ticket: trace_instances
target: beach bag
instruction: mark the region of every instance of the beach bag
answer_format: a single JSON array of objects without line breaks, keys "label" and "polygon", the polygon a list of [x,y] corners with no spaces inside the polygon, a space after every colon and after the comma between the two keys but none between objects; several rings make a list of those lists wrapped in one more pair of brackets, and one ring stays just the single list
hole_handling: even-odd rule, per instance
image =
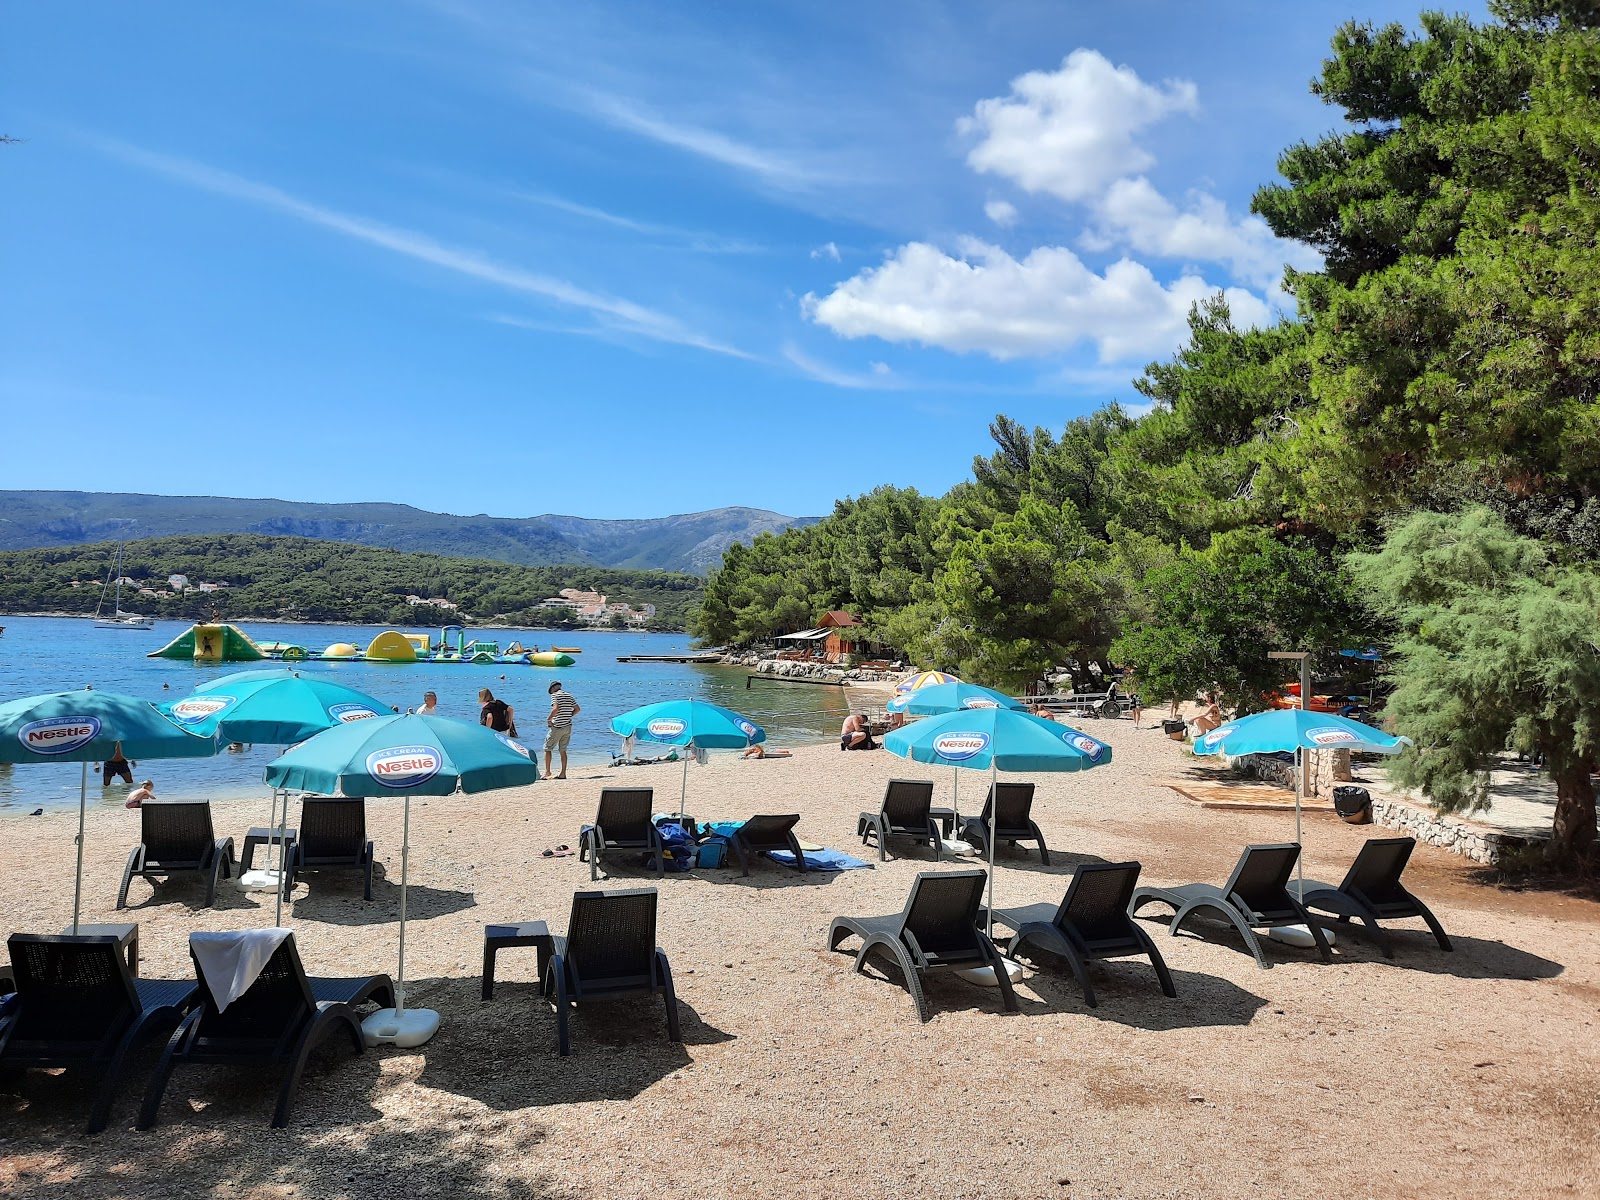
[{"label": "beach bag", "polygon": [[681,871],[689,870],[694,861],[696,848],[694,840],[687,830],[675,821],[663,821],[658,823],[657,828],[662,840],[664,853],[664,868],[668,870]]},{"label": "beach bag", "polygon": [[711,869],[722,867],[726,862],[728,847],[728,842],[720,837],[712,837],[698,846],[696,861],[699,867]]}]

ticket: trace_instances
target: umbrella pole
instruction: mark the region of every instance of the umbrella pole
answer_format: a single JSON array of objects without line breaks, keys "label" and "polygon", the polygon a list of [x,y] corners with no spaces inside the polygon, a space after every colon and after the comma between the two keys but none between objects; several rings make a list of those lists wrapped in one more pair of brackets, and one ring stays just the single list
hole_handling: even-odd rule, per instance
[{"label": "umbrella pole", "polygon": [[89,764],[85,760],[81,765],[79,822],[76,843],[76,872],[74,894],[72,933],[77,936],[79,930],[85,829],[87,784]]},{"label": "umbrella pole", "polygon": [[[276,902],[274,923],[275,927],[281,927],[282,908],[287,890],[286,877],[286,828],[287,806],[289,796],[288,789],[274,789],[274,809],[277,814],[277,871]],[[278,801],[281,794],[281,810],[278,809]]]},{"label": "umbrella pole", "polygon": [[405,1011],[404,1004],[405,937],[407,913],[407,901],[410,795],[406,794],[404,802],[402,845],[402,869],[399,924],[399,954],[397,975],[394,994],[394,1012],[397,1017]]},{"label": "umbrella pole", "polygon": [[1305,747],[1296,747],[1299,758],[1299,768],[1297,772],[1295,803],[1295,837],[1297,845],[1301,846],[1301,851],[1297,856],[1297,873],[1302,893],[1304,883],[1302,825],[1302,801],[1305,790],[1305,777],[1307,762],[1307,752]]},{"label": "umbrella pole", "polygon": [[953,767],[953,804],[955,836],[958,836],[961,828],[961,819],[959,809],[959,768]]},{"label": "umbrella pole", "polygon": [[988,894],[986,910],[987,924],[986,933],[992,940],[993,922],[993,897],[996,851],[997,809],[996,785],[997,781],[997,765],[995,759],[991,757],[990,817],[988,834],[989,852],[989,861]]},{"label": "umbrella pole", "polygon": [[679,819],[681,823],[686,811],[686,791],[689,759],[693,752],[694,745],[692,739],[686,746],[683,760],[682,779],[680,794],[680,806]]}]

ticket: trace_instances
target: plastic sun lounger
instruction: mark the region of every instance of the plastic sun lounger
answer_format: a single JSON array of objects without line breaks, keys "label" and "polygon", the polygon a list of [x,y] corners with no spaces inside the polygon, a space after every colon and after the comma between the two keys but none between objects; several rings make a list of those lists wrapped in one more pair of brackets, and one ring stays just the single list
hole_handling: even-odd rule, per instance
[{"label": "plastic sun lounger", "polygon": [[135,875],[148,881],[192,872],[206,882],[206,908],[214,904],[218,879],[231,877],[234,864],[234,844],[231,838],[219,839],[215,837],[209,802],[148,801],[140,807],[141,841],[129,854],[118,891],[116,909],[125,908],[130,884]]},{"label": "plastic sun lounger", "polygon": [[1289,888],[1309,911],[1332,914],[1339,922],[1362,921],[1387,958],[1395,957],[1391,940],[1379,922],[1421,917],[1444,952],[1454,949],[1441,924],[1425,904],[1401,885],[1401,876],[1417,843],[1410,836],[1367,840],[1338,887],[1318,881],[1291,881]]},{"label": "plastic sun lounger", "polygon": [[1086,1005],[1097,1008],[1098,1002],[1088,974],[1088,962],[1131,956],[1148,957],[1164,994],[1170,998],[1177,996],[1171,976],[1151,937],[1129,917],[1128,906],[1136,887],[1141,865],[1136,862],[1077,865],[1061,905],[1038,904],[995,910],[994,921],[1015,931],[1007,951],[1014,959],[1030,946],[1054,952],[1064,958],[1082,989]]},{"label": "plastic sun lounger", "polygon": [[303,798],[300,823],[290,859],[286,886],[291,890],[298,875],[314,871],[342,870],[361,871],[363,878],[363,900],[372,901],[372,881],[375,862],[375,845],[366,835],[364,798],[308,797]]},{"label": "plastic sun lounger", "polygon": [[87,1132],[94,1135],[104,1129],[131,1050],[141,1038],[178,1022],[197,999],[197,987],[193,981],[150,980],[133,977],[117,937],[18,934],[7,939],[16,990],[0,1011],[0,1067],[99,1068],[103,1078],[90,1110]]},{"label": "plastic sun lounger", "polygon": [[993,944],[977,923],[988,872],[981,869],[947,871],[924,871],[917,875],[902,913],[880,917],[836,917],[829,928],[829,950],[837,950],[842,942],[852,936],[863,939],[855,961],[855,972],[863,973],[867,960],[875,952],[885,953],[899,966],[920,1022],[927,1022],[928,1014],[920,976],[940,969],[986,967],[994,970],[1005,1011],[1019,1011],[1007,968]]},{"label": "plastic sun lounger", "polygon": [[863,844],[876,844],[880,861],[886,861],[886,843],[890,836],[906,837],[930,845],[936,862],[941,859],[941,837],[932,812],[933,781],[895,778],[888,781],[880,809],[877,813],[861,812],[858,821],[858,834]]},{"label": "plastic sun lounger", "polygon": [[671,1042],[682,1042],[676,998],[668,958],[656,944],[657,889],[643,888],[612,891],[576,891],[566,936],[554,938],[554,951],[546,966],[542,984],[544,995],[554,1004],[558,1023],[558,1050],[563,1057],[570,1054],[570,1012],[573,1006],[599,999],[656,993],[664,997],[668,1037]]},{"label": "plastic sun lounger", "polygon": [[729,840],[730,847],[741,864],[743,876],[748,877],[750,861],[756,856],[771,851],[786,851],[794,856],[796,869],[802,873],[806,872],[807,866],[801,847],[793,831],[800,819],[799,813],[782,815],[759,815],[751,817],[733,833]]},{"label": "plastic sun lounger", "polygon": [[980,817],[969,818],[964,822],[961,837],[987,857],[990,817],[995,819],[997,841],[1015,847],[1018,842],[1026,840],[1036,842],[1043,866],[1051,863],[1047,844],[1038,826],[1031,818],[1031,808],[1035,793],[1035,785],[1030,782],[997,782],[991,786]]},{"label": "plastic sun lounger", "polygon": [[358,1055],[365,1050],[361,1026],[354,1007],[369,1000],[388,1008],[394,1004],[392,979],[386,974],[349,978],[308,978],[291,934],[276,949],[247,991],[221,1012],[196,963],[200,1004],[176,1028],[151,1079],[136,1125],[141,1131],[154,1126],[168,1081],[178,1064],[213,1064],[281,1067],[283,1072],[272,1122],[274,1128],[285,1126],[308,1059],[313,1049],[329,1034],[344,1032]]},{"label": "plastic sun lounger", "polygon": [[1130,916],[1147,903],[1157,901],[1170,905],[1175,911],[1168,931],[1174,936],[1193,915],[1208,915],[1225,921],[1237,929],[1262,970],[1269,968],[1253,929],[1285,925],[1306,925],[1324,962],[1332,961],[1332,954],[1322,930],[1287,886],[1301,847],[1295,843],[1248,845],[1223,888],[1201,883],[1166,888],[1145,886],[1137,888],[1128,909]]},{"label": "plastic sun lounger", "polygon": [[654,809],[653,788],[602,788],[598,810],[592,826],[580,831],[578,859],[590,861],[591,881],[599,878],[600,862],[603,856],[620,851],[646,851],[652,853],[654,869],[658,875],[663,874],[663,842],[652,818]]}]

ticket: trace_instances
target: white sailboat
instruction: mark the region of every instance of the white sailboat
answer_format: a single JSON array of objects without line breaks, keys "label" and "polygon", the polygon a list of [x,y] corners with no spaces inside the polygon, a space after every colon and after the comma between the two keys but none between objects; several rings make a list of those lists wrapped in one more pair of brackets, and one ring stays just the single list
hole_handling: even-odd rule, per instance
[{"label": "white sailboat", "polygon": [[112,581],[108,578],[107,585],[103,587],[93,626],[98,629],[117,629],[150,630],[154,628],[154,619],[137,614],[124,612],[120,607],[120,595],[123,577],[123,544],[119,541],[115,569],[115,586],[113,614],[109,616],[102,615],[106,593]]}]

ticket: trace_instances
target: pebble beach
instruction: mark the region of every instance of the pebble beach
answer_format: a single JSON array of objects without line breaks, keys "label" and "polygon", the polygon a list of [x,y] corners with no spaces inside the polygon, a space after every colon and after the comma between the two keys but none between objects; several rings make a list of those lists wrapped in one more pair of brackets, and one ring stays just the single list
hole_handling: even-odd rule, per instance
[{"label": "pebble beach", "polygon": [[[855,839],[857,813],[877,807],[889,777],[935,778],[937,804],[950,803],[950,772],[824,744],[760,762],[722,753],[688,771],[688,810],[703,821],[799,811],[801,839],[870,859],[872,869],[801,876],[770,863],[656,876],[620,864],[595,885],[576,857],[541,852],[576,843],[604,785],[654,786],[659,810],[676,809],[681,767],[587,768],[522,789],[413,802],[407,956],[408,1004],[436,1009],[444,1022],[433,1042],[414,1050],[329,1048],[312,1060],[289,1128],[269,1129],[275,1076],[243,1069],[191,1069],[176,1076],[153,1132],[135,1132],[136,1088],[122,1094],[104,1135],[81,1132],[90,1088],[72,1074],[0,1073],[0,1191],[10,1198],[163,1196],[294,1197],[905,1197],[1588,1196],[1600,1191],[1600,906],[1559,895],[1499,891],[1459,858],[1419,846],[1406,876],[1455,939],[1446,955],[1416,921],[1398,931],[1393,962],[1362,937],[1340,936],[1331,965],[1306,950],[1269,943],[1267,972],[1219,925],[1171,938],[1157,915],[1144,922],[1172,969],[1179,998],[1163,998],[1147,963],[1127,959],[1092,967],[1100,1006],[1091,1010],[1061,964],[1031,963],[1018,989],[1021,1013],[1001,1013],[998,992],[943,975],[926,983],[932,1018],[922,1025],[893,971],[853,974],[851,955],[826,950],[833,916],[897,913],[917,872],[973,866],[895,841],[885,863]],[[997,905],[1059,901],[1076,862],[1140,860],[1146,882],[1223,881],[1245,843],[1292,840],[1290,813],[1206,810],[1160,785],[1187,764],[1146,713],[1144,729],[1120,719],[1086,726],[1115,749],[1113,763],[1088,773],[1038,776],[1035,812],[1056,861],[1002,851],[995,883]],[[676,978],[685,1042],[667,1042],[660,1001],[621,1001],[577,1013],[572,1056],[557,1057],[554,1016],[538,996],[532,950],[501,952],[494,1000],[478,998],[483,924],[543,918],[562,933],[575,889],[660,887],[659,936]],[[123,863],[139,832],[135,811],[92,810],[85,845],[84,921],[139,921],[144,977],[186,978],[190,932],[270,926],[273,897],[224,884],[210,910],[197,883],[133,884],[127,911],[113,908]],[[355,876],[310,876],[284,917],[312,974],[395,972],[402,804],[370,801],[367,826],[383,865],[369,904]],[[10,868],[0,876],[6,930],[56,932],[70,918],[75,812],[4,818]],[[1365,838],[1385,834],[1314,812],[1305,817],[1306,876],[1337,881]],[[237,839],[267,817],[267,796],[214,804],[217,834]],[[965,810],[981,804],[982,777],[962,779]]]}]

